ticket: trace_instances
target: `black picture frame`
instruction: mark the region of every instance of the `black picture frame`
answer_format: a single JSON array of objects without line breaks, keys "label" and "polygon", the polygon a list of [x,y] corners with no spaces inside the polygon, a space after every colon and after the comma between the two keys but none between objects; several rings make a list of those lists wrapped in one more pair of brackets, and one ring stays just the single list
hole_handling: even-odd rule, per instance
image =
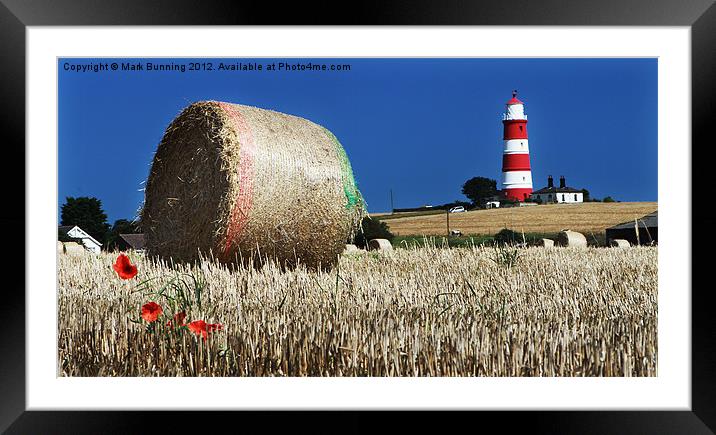
[{"label": "black picture frame", "polygon": [[[713,433],[716,429],[716,398],[714,380],[716,372],[716,329],[711,319],[710,286],[692,285],[709,270],[710,256],[708,252],[708,233],[714,230],[714,217],[705,211],[712,199],[708,184],[714,148],[711,126],[716,118],[716,7],[711,0],[685,2],[673,0],[538,1],[522,0],[485,3],[457,1],[422,2],[372,1],[348,5],[337,2],[277,4],[266,2],[168,0],[148,1],[0,0],[0,101],[4,102],[0,120],[3,156],[11,164],[4,172],[6,179],[5,205],[0,212],[0,218],[11,253],[6,260],[1,304],[0,375],[0,429],[12,433],[136,433],[183,430],[198,422],[205,430],[207,420],[212,426],[226,422],[245,433],[245,423],[238,426],[236,412],[192,412],[189,416],[175,412],[67,411],[25,411],[25,277],[25,263],[33,259],[24,242],[26,233],[25,210],[25,163],[25,42],[27,26],[114,25],[238,25],[274,24],[345,25],[554,25],[585,26],[691,26],[692,41],[692,144],[690,152],[692,157],[692,232],[703,233],[702,249],[691,234],[685,234],[692,242],[692,277],[684,277],[685,288],[692,292],[692,375],[690,411],[620,411],[464,412],[446,416],[426,415],[320,411],[306,414],[266,415],[262,412],[242,413],[241,422],[270,422],[269,432],[309,423],[308,429],[318,433],[339,431],[351,433],[396,430],[403,433],[432,426],[454,431],[466,423],[480,430],[495,426],[509,432],[590,433]],[[384,420],[379,424],[373,421],[376,416]]]}]

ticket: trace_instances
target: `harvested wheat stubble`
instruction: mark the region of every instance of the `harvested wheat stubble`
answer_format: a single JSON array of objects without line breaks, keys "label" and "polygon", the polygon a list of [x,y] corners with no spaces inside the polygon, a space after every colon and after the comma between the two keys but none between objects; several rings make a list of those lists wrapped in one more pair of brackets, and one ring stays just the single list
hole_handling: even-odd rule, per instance
[{"label": "harvested wheat stubble", "polygon": [[135,257],[140,280],[153,279],[158,289],[185,272],[206,283],[200,308],[194,305],[187,318],[222,323],[223,329],[205,342],[185,333],[168,337],[146,331],[145,324],[131,323],[147,299],[119,279],[110,266],[117,257],[109,254],[75,257],[63,255],[58,257],[58,376],[640,376],[658,375],[658,247],[636,247],[627,249],[579,248],[546,249],[533,247],[522,249],[518,262],[509,267],[494,261],[494,248],[477,246],[460,249],[443,249],[427,243],[427,247],[394,250],[390,255],[341,255],[340,266],[330,271],[309,271],[303,267],[282,270],[271,262],[259,269],[239,265],[235,271],[213,261],[171,266],[143,256]]},{"label": "harvested wheat stubble", "polygon": [[328,130],[303,118],[243,105],[211,101],[192,103],[169,125],[155,155],[147,182],[142,218],[145,229],[148,255],[180,262],[196,261],[200,254],[210,255],[224,263],[255,262],[271,258],[286,266],[302,263],[312,268],[332,266],[356,231],[365,212],[363,200],[355,184],[350,164],[340,143]]}]

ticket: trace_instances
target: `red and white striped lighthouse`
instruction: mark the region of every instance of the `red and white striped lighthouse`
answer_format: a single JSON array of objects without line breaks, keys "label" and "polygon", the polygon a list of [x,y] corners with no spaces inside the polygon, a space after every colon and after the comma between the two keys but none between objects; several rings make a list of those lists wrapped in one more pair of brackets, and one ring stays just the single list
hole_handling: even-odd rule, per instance
[{"label": "red and white striped lighthouse", "polygon": [[505,199],[523,201],[529,198],[532,191],[532,180],[529,156],[529,152],[527,128],[527,117],[524,112],[524,103],[516,98],[517,90],[512,92],[512,99],[507,102],[505,112],[503,116],[504,134],[504,144],[502,174],[502,194]]}]

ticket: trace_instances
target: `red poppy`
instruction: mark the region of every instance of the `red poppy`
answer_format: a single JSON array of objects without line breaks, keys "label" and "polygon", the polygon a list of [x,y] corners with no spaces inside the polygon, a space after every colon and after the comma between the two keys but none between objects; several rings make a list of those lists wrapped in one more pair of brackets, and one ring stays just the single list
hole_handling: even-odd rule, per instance
[{"label": "red poppy", "polygon": [[[173,320],[175,323],[175,325],[180,327],[186,325],[185,323],[185,319],[186,315],[185,311],[180,311],[182,312],[177,313],[173,316]],[[167,321],[167,326],[171,327],[172,325],[172,320]]]},{"label": "red poppy", "polygon": [[156,321],[163,311],[160,305],[154,302],[150,302],[142,306],[141,313],[141,317],[146,321],[150,323]]},{"label": "red poppy", "polygon": [[137,269],[136,265],[132,265],[130,261],[129,257],[124,254],[120,254],[117,259],[113,266],[113,268],[117,273],[122,280],[130,279],[137,275]]},{"label": "red poppy", "polygon": [[208,324],[202,320],[197,320],[192,322],[187,325],[190,331],[194,332],[196,335],[200,335],[206,340],[209,332],[220,331],[224,326],[220,324]]}]

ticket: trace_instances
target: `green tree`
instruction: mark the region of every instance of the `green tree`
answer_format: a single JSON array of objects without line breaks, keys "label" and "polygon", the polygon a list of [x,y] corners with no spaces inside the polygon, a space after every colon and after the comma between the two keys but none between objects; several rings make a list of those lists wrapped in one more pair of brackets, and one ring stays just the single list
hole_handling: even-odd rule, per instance
[{"label": "green tree", "polygon": [[616,202],[616,200],[615,200],[610,196],[608,196],[603,199],[603,202],[607,203],[608,202]]},{"label": "green tree", "polygon": [[61,225],[76,225],[102,243],[105,243],[109,227],[107,220],[107,216],[103,210],[100,199],[92,197],[66,197],[66,201],[61,208]]},{"label": "green tree", "polygon": [[589,202],[591,201],[590,192],[586,189],[581,189],[581,191],[583,194],[583,202]]},{"label": "green tree", "polygon": [[138,233],[140,232],[138,224],[134,222],[130,221],[126,219],[120,219],[116,220],[114,224],[107,234],[107,238],[106,249],[110,251],[114,250],[118,239],[120,234],[127,234]]},{"label": "green tree", "polygon": [[354,242],[358,247],[365,248],[370,240],[379,238],[386,239],[392,242],[394,235],[390,232],[386,223],[378,220],[364,217],[361,224],[362,229],[356,236]]},{"label": "green tree", "polygon": [[483,177],[474,177],[464,182],[462,189],[463,194],[472,201],[473,205],[481,205],[490,197],[497,195],[497,184],[496,180]]}]

